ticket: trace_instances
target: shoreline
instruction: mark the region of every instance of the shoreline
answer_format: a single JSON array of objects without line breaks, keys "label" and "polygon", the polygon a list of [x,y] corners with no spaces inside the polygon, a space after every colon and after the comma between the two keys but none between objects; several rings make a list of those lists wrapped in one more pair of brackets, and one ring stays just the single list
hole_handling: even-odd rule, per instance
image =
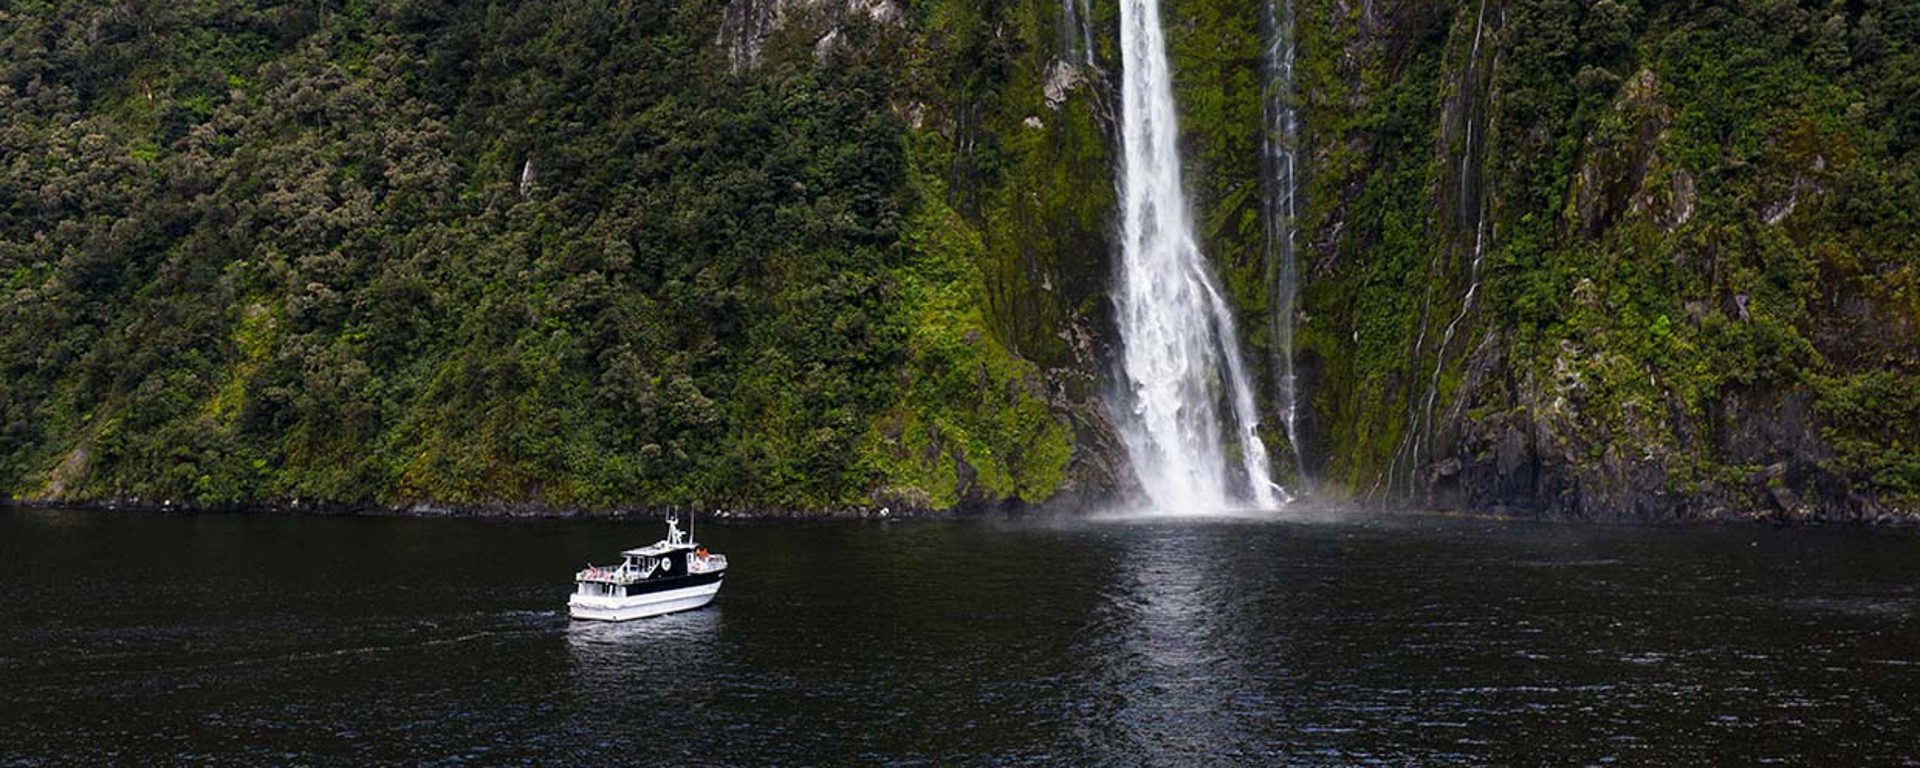
[{"label": "shoreline", "polygon": [[57,509],[150,515],[269,515],[333,517],[502,520],[591,520],[612,521],[657,519],[674,512],[695,515],[703,522],[745,523],[876,522],[903,520],[933,520],[1001,517],[1045,517],[1044,506],[1019,502],[991,505],[960,506],[947,509],[899,508],[888,506],[818,509],[730,508],[706,505],[692,506],[664,505],[606,509],[558,507],[532,503],[497,503],[473,505],[453,505],[421,502],[406,504],[347,504],[299,499],[227,504],[206,504],[136,499],[81,500],[0,498],[0,509]]},{"label": "shoreline", "polygon": [[[346,504],[299,499],[233,504],[204,504],[136,499],[77,500],[0,498],[0,509],[65,509],[95,512],[172,515],[275,515],[333,517],[554,521],[571,520],[655,520],[675,512],[693,515],[703,522],[726,524],[790,524],[995,519],[1095,518],[1116,506],[1082,499],[1051,500],[1037,504],[1020,501],[964,503],[947,509],[886,505],[816,509],[674,505],[642,506],[607,509],[556,507],[528,502],[455,505],[420,502],[405,504]],[[1345,516],[1429,517],[1511,524],[1660,527],[1763,525],[1779,528],[1841,527],[1903,529],[1920,528],[1920,518],[1889,513],[1868,517],[1783,514],[1779,512],[1686,519],[1570,518],[1511,508],[1484,510],[1430,508],[1407,504],[1372,504],[1336,497],[1295,502],[1305,519]]]}]

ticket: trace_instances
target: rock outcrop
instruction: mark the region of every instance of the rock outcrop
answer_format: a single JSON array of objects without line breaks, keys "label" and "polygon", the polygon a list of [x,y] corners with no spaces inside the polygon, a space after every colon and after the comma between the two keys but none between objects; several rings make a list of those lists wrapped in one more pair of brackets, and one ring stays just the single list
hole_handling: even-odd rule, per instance
[{"label": "rock outcrop", "polygon": [[876,24],[897,25],[902,21],[902,7],[893,0],[729,0],[724,10],[716,42],[725,52],[730,66],[737,73],[757,67],[769,36],[789,27],[795,20],[805,20],[811,29],[817,30],[814,44],[817,55],[824,55],[840,38],[839,26],[854,17],[864,18]]}]

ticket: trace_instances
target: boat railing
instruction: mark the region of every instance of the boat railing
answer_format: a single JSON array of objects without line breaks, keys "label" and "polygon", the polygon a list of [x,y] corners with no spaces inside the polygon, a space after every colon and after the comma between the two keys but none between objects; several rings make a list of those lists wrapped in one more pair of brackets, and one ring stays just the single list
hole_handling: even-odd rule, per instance
[{"label": "boat railing", "polygon": [[605,568],[590,566],[576,574],[576,581],[600,581],[618,584],[631,584],[646,578],[655,570],[657,566],[644,569],[635,568],[627,564],[623,564],[617,567]]},{"label": "boat railing", "polygon": [[[576,573],[576,581],[596,581],[617,584],[631,584],[645,579],[653,575],[660,565],[656,562],[645,568],[640,568],[627,564],[609,568],[590,566]],[[724,570],[728,564],[725,555],[710,554],[703,557],[696,555],[689,558],[688,572],[694,574],[701,574]]]}]

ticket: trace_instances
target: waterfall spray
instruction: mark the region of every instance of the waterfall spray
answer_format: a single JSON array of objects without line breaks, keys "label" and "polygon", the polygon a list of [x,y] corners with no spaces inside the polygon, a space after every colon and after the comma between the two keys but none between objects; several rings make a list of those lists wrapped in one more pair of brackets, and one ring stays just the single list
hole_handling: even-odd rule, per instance
[{"label": "waterfall spray", "polygon": [[1197,244],[1183,190],[1170,76],[1157,0],[1122,0],[1121,12],[1123,155],[1119,189],[1123,209],[1119,291],[1115,300],[1123,346],[1121,406],[1116,414],[1135,469],[1146,493],[1161,511],[1213,511],[1236,504],[1229,492],[1228,461],[1218,405],[1223,389],[1234,420],[1248,502],[1265,509],[1276,506],[1287,496],[1270,478],[1267,452],[1257,433],[1257,415],[1231,312]]}]

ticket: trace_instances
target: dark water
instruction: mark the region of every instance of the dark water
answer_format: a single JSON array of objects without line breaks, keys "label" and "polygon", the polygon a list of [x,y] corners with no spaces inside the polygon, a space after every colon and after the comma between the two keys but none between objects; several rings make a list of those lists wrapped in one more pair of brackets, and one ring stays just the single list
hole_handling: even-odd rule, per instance
[{"label": "dark water", "polygon": [[1909,531],[1595,528],[1413,518],[1318,524],[1275,522],[938,523],[702,528],[700,539],[730,556],[735,570],[712,608],[624,625],[571,624],[562,610],[571,570],[659,535],[653,524],[211,516],[171,517],[49,511],[0,511],[0,763],[285,762],[1149,765],[1315,763],[1913,763],[1920,758],[1920,537]]}]

